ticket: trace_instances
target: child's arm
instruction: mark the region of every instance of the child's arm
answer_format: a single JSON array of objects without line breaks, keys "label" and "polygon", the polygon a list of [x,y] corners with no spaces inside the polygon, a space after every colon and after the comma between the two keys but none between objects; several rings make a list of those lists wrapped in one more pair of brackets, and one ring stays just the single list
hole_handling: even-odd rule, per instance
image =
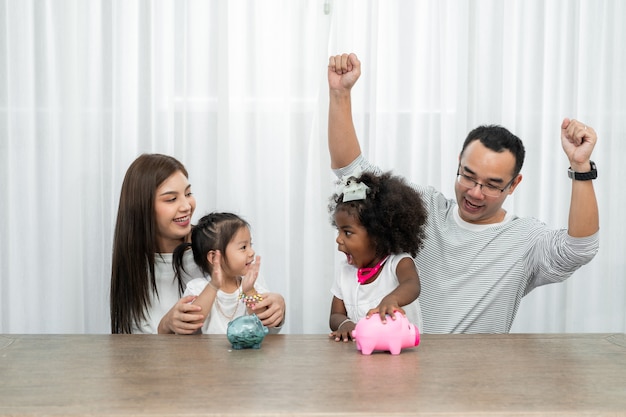
[{"label": "child's arm", "polygon": [[[259,273],[261,257],[257,256],[248,273],[243,277],[242,286],[242,292],[243,300],[246,305],[248,314],[256,314],[264,326],[275,329],[273,331],[279,331],[284,322],[285,312],[286,308],[284,299],[279,293],[265,292],[260,295],[255,285]],[[261,291],[266,291],[261,286]]]},{"label": "child's arm", "polygon": [[203,290],[193,302],[194,305],[198,305],[202,308],[201,312],[205,315],[205,320],[209,319],[212,306],[215,301],[217,295],[217,291],[220,289],[223,282],[223,272],[221,266],[221,252],[216,250],[213,259],[213,268],[211,276],[211,279]]},{"label": "child's arm", "polygon": [[366,316],[368,318],[375,313],[379,313],[382,322],[386,322],[386,315],[389,315],[395,321],[395,316],[394,312],[398,311],[405,315],[404,310],[400,307],[411,303],[418,298],[421,288],[420,282],[417,270],[415,265],[413,259],[409,257],[405,257],[397,264],[396,273],[399,284],[394,290],[382,299],[380,303],[376,308],[369,310]]},{"label": "child's arm", "polygon": [[333,296],[331,307],[331,312],[329,320],[329,324],[332,331],[329,336],[335,338],[335,341],[343,340],[345,342],[349,341],[352,337],[352,332],[356,325],[347,315],[347,311],[344,304],[343,300]]},{"label": "child's arm", "polygon": [[260,266],[261,256],[256,256],[254,263],[250,265],[250,268],[247,273],[242,279],[242,296],[247,308],[247,313],[252,314],[256,304],[261,301],[262,301],[262,297],[258,293],[254,286],[258,277]]}]

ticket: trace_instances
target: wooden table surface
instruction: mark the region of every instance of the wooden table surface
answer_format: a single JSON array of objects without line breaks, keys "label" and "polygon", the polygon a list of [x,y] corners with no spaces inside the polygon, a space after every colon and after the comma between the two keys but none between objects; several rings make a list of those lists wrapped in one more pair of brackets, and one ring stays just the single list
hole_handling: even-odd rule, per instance
[{"label": "wooden table surface", "polygon": [[505,415],[528,416],[551,415],[626,416],[626,338],[625,334],[461,335],[423,335],[420,346],[402,351],[400,356],[378,351],[368,357],[357,351],[353,343],[334,342],[323,335],[268,335],[258,350],[232,350],[225,336],[93,335],[9,335],[0,335],[0,415],[25,416],[109,416],[292,415],[395,415],[440,416],[444,415],[483,416]]}]

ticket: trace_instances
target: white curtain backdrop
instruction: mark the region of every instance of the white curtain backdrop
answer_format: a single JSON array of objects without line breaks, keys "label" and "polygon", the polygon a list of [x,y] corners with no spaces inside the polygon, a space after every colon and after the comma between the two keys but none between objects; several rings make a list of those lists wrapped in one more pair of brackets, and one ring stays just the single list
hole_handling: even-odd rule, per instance
[{"label": "white curtain backdrop", "polygon": [[615,0],[368,1],[364,0],[154,0],[0,0],[0,333],[108,333],[111,246],[120,188],[127,167],[142,152],[170,153],[186,165],[198,204],[194,221],[211,210],[238,212],[252,223],[255,248],[262,257],[261,273],[271,289],[284,295],[288,306],[285,333],[327,333],[333,274],[338,257],[326,207],[333,185],[327,148],[328,91],[325,72],[329,54],[355,51],[363,63],[363,74],[353,91],[353,115],[364,153],[376,163],[416,182],[435,185],[452,197],[458,151],[467,132],[479,124],[503,124],[523,139],[528,150],[523,181],[505,207],[520,215],[537,217],[555,227],[567,227],[570,184],[566,174],[567,160],[560,147],[559,128],[563,117],[578,118],[597,130],[599,138],[594,154],[600,177],[595,183],[601,214],[601,248],[596,258],[565,283],[539,288],[524,299],[512,331],[518,332],[626,332],[626,235],[624,177],[626,101],[626,25],[626,2]]}]

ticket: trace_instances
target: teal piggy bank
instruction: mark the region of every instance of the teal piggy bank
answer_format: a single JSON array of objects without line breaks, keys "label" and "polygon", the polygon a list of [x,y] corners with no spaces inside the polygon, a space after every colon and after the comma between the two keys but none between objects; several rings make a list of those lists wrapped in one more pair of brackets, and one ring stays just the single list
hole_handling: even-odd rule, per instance
[{"label": "teal piggy bank", "polygon": [[227,329],[227,337],[232,345],[232,348],[237,350],[250,348],[259,349],[262,341],[268,332],[268,328],[264,326],[256,314],[241,316],[229,322]]}]

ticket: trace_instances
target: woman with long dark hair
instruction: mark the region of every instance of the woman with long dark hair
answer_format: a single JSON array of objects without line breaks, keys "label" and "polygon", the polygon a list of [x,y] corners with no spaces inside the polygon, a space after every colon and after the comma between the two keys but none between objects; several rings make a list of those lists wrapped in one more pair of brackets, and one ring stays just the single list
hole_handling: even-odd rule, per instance
[{"label": "woman with long dark hair", "polygon": [[112,333],[167,333],[192,334],[201,327],[204,317],[199,306],[190,303],[195,297],[180,297],[189,279],[203,276],[196,266],[190,251],[184,256],[185,272],[176,280],[172,262],[172,254],[177,246],[189,240],[191,229],[191,220],[196,204],[185,167],[175,158],[160,154],[143,154],[132,163],[126,172],[121,191],[113,244],[110,302],[111,326]]}]

